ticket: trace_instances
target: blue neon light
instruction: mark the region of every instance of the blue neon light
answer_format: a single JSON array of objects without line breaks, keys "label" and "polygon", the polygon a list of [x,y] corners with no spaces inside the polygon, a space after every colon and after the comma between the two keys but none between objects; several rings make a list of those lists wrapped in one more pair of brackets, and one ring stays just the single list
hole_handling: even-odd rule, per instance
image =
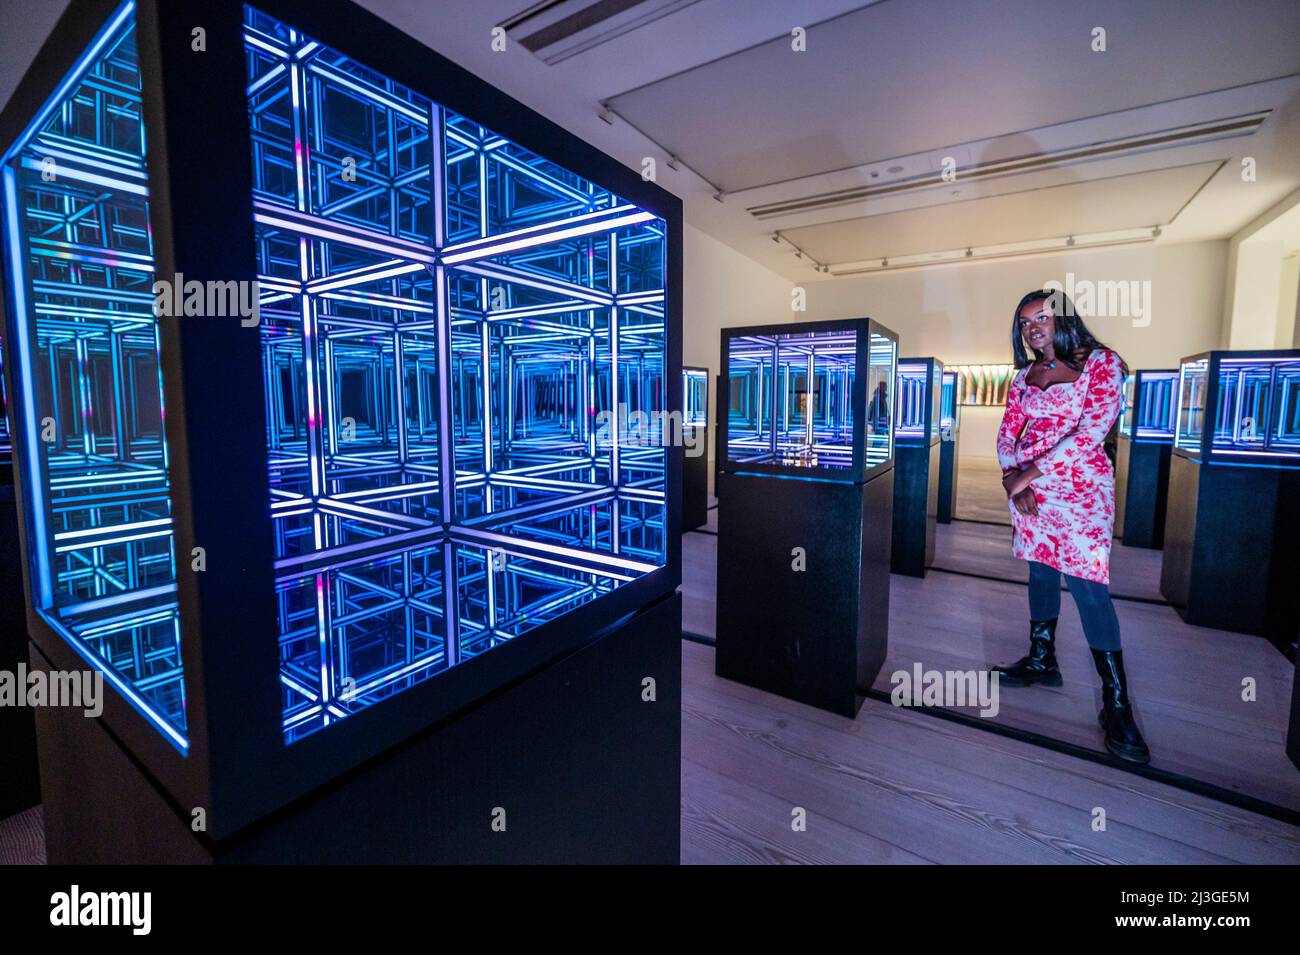
[{"label": "blue neon light", "polygon": [[5,155],[2,168],[10,328],[18,365],[14,379],[22,397],[20,466],[24,469],[34,604],[45,620],[179,751],[187,752],[184,679],[180,653],[180,629],[174,603],[175,576],[156,322],[152,312],[153,259],[149,235],[141,89],[131,3],[125,3],[111,18]]},{"label": "blue neon light", "polygon": [[[664,222],[618,197],[247,6],[246,51],[270,469],[269,480],[277,555],[284,738],[294,741],[464,663],[665,564],[665,448],[638,440],[628,421],[664,410]],[[601,415],[613,418],[614,431],[600,432]]]},{"label": "blue neon light", "polygon": [[[1175,446],[1191,453],[1201,453],[1206,439],[1215,463],[1252,464],[1277,464],[1287,467],[1300,466],[1300,350],[1280,350],[1270,353],[1215,352],[1183,361],[1180,367]],[[1218,385],[1215,408],[1207,407],[1211,383]],[[1231,462],[1224,458],[1254,459]]]},{"label": "blue neon light", "polygon": [[778,334],[750,334],[744,328],[728,336],[726,465],[743,468],[754,465],[847,470],[853,467],[854,439],[854,391],[861,373],[867,390],[865,460],[868,469],[892,458],[895,432],[892,410],[896,389],[897,346],[892,340],[873,331],[867,344],[868,366],[857,368],[858,332],[852,328],[809,332],[795,330]]}]

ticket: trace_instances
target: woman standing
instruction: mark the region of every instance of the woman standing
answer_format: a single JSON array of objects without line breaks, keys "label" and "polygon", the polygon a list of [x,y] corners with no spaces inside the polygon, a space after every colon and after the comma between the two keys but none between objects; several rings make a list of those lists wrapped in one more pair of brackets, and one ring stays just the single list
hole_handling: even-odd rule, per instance
[{"label": "woman standing", "polygon": [[1108,588],[1115,505],[1113,470],[1103,444],[1120,410],[1126,369],[1119,355],[1096,341],[1063,293],[1044,290],[1027,293],[1016,308],[1011,335],[1017,373],[1009,392],[996,446],[1013,520],[1013,555],[1029,562],[1030,653],[1012,665],[996,668],[1001,686],[1062,685],[1054,648],[1062,573],[1074,598],[1102,685],[1103,707],[1099,715],[1107,749],[1116,756],[1137,763],[1149,762],[1149,751],[1135,721],[1123,663],[1118,621]]}]

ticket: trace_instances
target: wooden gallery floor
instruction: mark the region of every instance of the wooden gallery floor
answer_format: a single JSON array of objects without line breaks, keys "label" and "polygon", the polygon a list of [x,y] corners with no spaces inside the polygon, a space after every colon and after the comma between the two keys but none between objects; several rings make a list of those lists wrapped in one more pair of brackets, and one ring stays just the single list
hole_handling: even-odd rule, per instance
[{"label": "wooden gallery floor", "polygon": [[[687,641],[683,655],[683,862],[882,862],[1093,863],[1300,862],[1300,827],[1111,767],[943,719],[869,699],[855,720],[839,717],[715,677],[712,647]],[[1201,780],[1290,809],[1300,810],[1300,773],[1283,750],[1293,666],[1263,639],[1187,626],[1158,595],[1160,552],[1124,548],[1117,542],[1112,566],[1117,605],[1138,716],[1153,752],[1153,767]],[[928,669],[979,669],[1020,656],[1028,643],[1024,564],[1009,557],[1009,527],[973,522],[1006,520],[996,469],[972,468],[961,473],[958,516],[971,518],[940,527],[935,567],[924,579],[891,577],[890,652],[876,689],[890,690],[889,674],[919,661]],[[1099,683],[1070,598],[1064,592],[1057,649],[1066,683],[1060,688],[1002,689],[997,722],[1100,751]],[[683,537],[684,630],[709,637],[714,633],[716,537],[691,532]],[[1248,675],[1257,681],[1256,702],[1241,701],[1241,680]],[[799,807],[807,812],[807,831],[793,831],[790,816]],[[1106,831],[1092,830],[1095,808],[1105,809]]]}]

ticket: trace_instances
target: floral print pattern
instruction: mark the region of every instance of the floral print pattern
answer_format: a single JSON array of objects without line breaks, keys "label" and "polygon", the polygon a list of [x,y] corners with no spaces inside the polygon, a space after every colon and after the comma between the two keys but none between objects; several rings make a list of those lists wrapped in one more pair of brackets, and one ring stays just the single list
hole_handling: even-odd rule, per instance
[{"label": "floral print pattern", "polygon": [[1030,484],[1038,503],[1038,516],[1022,515],[1009,500],[1013,528],[1013,554],[1020,559],[1041,562],[1069,575],[1108,585],[1109,563],[1115,515],[1114,473],[1103,444],[1121,408],[1125,367],[1117,353],[1108,349],[1096,349],[1089,355],[1076,381],[1056,383],[1044,389],[1026,382],[1027,369],[1021,369],[1011,384],[997,441],[998,460],[1003,470],[1036,465],[1043,474]]}]

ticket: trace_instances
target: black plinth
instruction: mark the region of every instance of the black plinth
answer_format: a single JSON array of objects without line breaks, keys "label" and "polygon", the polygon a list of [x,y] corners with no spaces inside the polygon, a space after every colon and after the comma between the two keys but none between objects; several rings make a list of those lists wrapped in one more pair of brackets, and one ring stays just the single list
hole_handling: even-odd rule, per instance
[{"label": "black plinth", "polygon": [[1176,452],[1171,457],[1161,582],[1161,592],[1189,624],[1264,636],[1281,642],[1293,639],[1300,624],[1300,549],[1295,546],[1300,529],[1300,470],[1201,463]]},{"label": "black plinth", "polygon": [[[894,472],[891,468],[860,484],[727,473],[718,474],[718,522],[716,671],[719,676],[850,717],[855,716],[886,657],[889,607],[889,570]],[[796,548],[801,548],[806,569],[796,570]]]},{"label": "black plinth", "polygon": [[1124,546],[1159,549],[1163,546],[1168,495],[1169,474],[1172,446],[1170,442],[1137,440],[1121,434],[1118,441],[1116,467],[1116,530]]},{"label": "black plinth", "polygon": [[949,523],[955,518],[957,498],[959,452],[959,430],[953,429],[942,438],[940,445],[938,502],[936,519],[938,523]]},{"label": "black plinth", "polygon": [[[425,863],[675,863],[679,862],[681,596],[674,593],[600,638],[217,845],[190,832],[190,808],[173,804],[98,722],[70,709],[44,708],[37,713],[48,859],[52,863],[150,862]],[[644,701],[644,679],[654,678],[656,700]],[[497,807],[505,810],[505,831],[493,831]],[[31,665],[49,667],[34,646]],[[273,772],[272,767],[249,767],[248,772]]]},{"label": "black plinth", "polygon": [[708,448],[708,427],[693,428],[692,442],[688,447],[697,449],[698,454],[685,453],[683,461],[682,530],[687,531],[703,526],[708,521],[708,481],[709,477]]},{"label": "black plinth", "polygon": [[[16,676],[18,665],[27,661],[27,642],[25,632],[25,606],[18,534],[18,526],[12,485],[0,485],[0,670]],[[36,741],[32,709],[26,706],[0,705],[0,819],[37,804],[40,800],[36,754]]]},{"label": "black plinth", "polygon": [[895,444],[894,494],[892,528],[891,569],[894,573],[923,578],[927,569],[934,561],[936,526],[940,487],[941,441],[936,438],[924,443],[899,440]]}]

